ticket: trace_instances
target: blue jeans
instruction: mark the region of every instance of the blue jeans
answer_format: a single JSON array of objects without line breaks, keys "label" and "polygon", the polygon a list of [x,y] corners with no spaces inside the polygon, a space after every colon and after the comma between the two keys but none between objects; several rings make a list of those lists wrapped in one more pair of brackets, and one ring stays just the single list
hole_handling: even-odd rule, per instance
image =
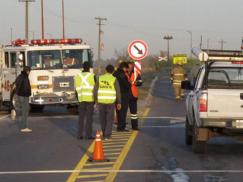
[{"label": "blue jeans", "polygon": [[16,113],[16,118],[18,125],[20,128],[21,129],[27,128],[28,127],[27,123],[27,119],[29,112],[29,97],[27,97],[17,96],[16,99],[16,103],[15,107]]}]

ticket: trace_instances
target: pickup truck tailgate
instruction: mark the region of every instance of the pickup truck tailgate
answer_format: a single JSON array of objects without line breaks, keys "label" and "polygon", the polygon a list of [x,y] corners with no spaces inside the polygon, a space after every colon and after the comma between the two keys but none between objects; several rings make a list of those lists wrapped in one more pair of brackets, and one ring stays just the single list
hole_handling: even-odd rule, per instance
[{"label": "pickup truck tailgate", "polygon": [[224,89],[208,89],[208,117],[227,118],[234,118],[239,119],[243,118],[243,90],[237,89],[238,90]]}]

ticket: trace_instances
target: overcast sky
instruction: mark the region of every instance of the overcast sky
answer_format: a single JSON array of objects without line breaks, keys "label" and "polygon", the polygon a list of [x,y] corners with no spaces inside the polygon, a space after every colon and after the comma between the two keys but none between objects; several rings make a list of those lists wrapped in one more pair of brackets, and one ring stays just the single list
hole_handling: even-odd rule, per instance
[{"label": "overcast sky", "polygon": [[[166,50],[166,43],[163,39],[163,35],[171,35],[175,38],[171,42],[171,49],[172,53],[188,53],[190,46],[190,34],[186,31],[191,31],[193,35],[193,46],[199,46],[200,36],[203,35],[203,44],[206,48],[208,39],[210,48],[220,48],[219,40],[223,40],[228,42],[224,45],[225,49],[239,49],[241,44],[241,38],[243,35],[243,1],[241,0],[138,0],[124,0],[120,1],[114,0],[65,0],[65,15],[66,37],[81,37],[93,47],[96,55],[97,48],[98,28],[94,17],[99,16],[109,19],[102,28],[104,32],[103,37],[105,48],[102,54],[103,58],[109,58],[114,56],[114,49],[119,50],[126,49],[130,41],[134,39],[143,39],[148,43],[150,54],[158,54],[160,50]],[[1,29],[0,38],[0,43],[5,44],[10,42],[10,27],[12,27],[14,38],[24,38],[24,3],[18,2],[18,0],[0,0],[0,25]],[[46,37],[61,38],[62,34],[61,21],[61,0],[44,0],[45,16],[45,27]],[[39,38],[41,33],[40,20],[40,0],[36,0],[36,2],[30,3],[30,39],[34,33],[35,38]]]}]

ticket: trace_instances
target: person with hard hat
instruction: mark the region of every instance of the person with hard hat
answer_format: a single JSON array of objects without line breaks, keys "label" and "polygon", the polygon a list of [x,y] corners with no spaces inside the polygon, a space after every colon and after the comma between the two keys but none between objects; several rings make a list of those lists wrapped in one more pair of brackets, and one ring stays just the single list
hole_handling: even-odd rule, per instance
[{"label": "person with hard hat", "polygon": [[133,130],[139,130],[138,125],[137,105],[138,95],[138,91],[137,87],[140,87],[142,84],[142,79],[140,73],[134,71],[134,62],[130,62],[132,61],[128,62],[129,76],[129,80],[131,85],[129,95],[129,108],[131,115],[131,125]]},{"label": "person with hard hat", "polygon": [[[93,95],[95,83],[95,75],[92,73],[90,71],[91,66],[89,62],[84,62],[83,65],[83,71],[79,73],[79,74],[75,76],[75,88],[77,95],[79,103],[79,118],[78,135],[78,139],[84,139],[82,138],[89,139],[95,139],[92,135],[93,116],[94,108],[94,95]],[[84,129],[85,127],[85,131],[84,133]]]},{"label": "person with hard hat", "polygon": [[113,75],[116,77],[119,83],[121,92],[121,103],[122,107],[121,110],[116,110],[117,116],[117,122],[118,120],[117,127],[117,131],[120,132],[124,132],[128,131],[126,128],[126,121],[128,108],[129,102],[129,94],[131,85],[129,81],[128,70],[128,66],[127,62],[121,62],[119,65],[118,69],[115,71]]},{"label": "person with hard hat", "polygon": [[182,64],[176,64],[172,70],[171,71],[171,79],[173,84],[176,100],[180,100],[182,96],[183,97],[184,96],[184,92],[181,88],[181,82],[185,80],[186,78],[186,73],[182,66],[180,65]]},{"label": "person with hard hat", "polygon": [[110,139],[112,134],[112,129],[114,117],[114,113],[115,107],[116,105],[117,110],[121,110],[121,97],[119,84],[116,78],[112,75],[114,71],[114,67],[111,65],[107,65],[106,68],[106,73],[100,76],[99,77],[97,81],[95,86],[94,91],[95,100],[98,105],[100,122],[103,135],[103,138],[106,140]]}]

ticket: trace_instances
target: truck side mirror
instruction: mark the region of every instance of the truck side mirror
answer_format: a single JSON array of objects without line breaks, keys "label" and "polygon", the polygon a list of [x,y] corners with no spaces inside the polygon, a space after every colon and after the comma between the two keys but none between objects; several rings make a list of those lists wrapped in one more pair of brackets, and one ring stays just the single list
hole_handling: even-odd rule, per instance
[{"label": "truck side mirror", "polygon": [[181,84],[181,88],[187,90],[193,90],[194,87],[192,86],[189,80],[184,80],[186,81],[182,81]]}]

